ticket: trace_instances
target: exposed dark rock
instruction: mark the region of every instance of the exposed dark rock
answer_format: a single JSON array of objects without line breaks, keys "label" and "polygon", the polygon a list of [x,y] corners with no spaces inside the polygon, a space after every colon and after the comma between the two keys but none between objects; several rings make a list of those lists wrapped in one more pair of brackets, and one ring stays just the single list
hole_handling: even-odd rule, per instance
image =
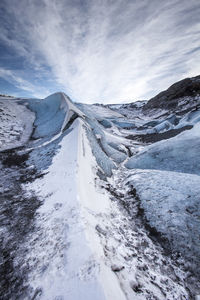
[{"label": "exposed dark rock", "polygon": [[195,76],[197,77],[187,78],[176,83],[171,86],[166,90],[160,93],[151,99],[144,105],[143,109],[144,111],[148,109],[175,109],[182,98],[186,97],[190,97],[193,101],[195,96],[200,95],[200,76]]},{"label": "exposed dark rock", "polygon": [[119,272],[124,269],[124,266],[112,265],[111,268],[113,272]]},{"label": "exposed dark rock", "polygon": [[8,167],[17,166],[24,167],[26,163],[27,159],[28,161],[29,154],[28,152],[21,154],[19,154],[15,149],[13,150],[7,151],[2,158],[2,162],[4,166],[4,167]]},{"label": "exposed dark rock", "polygon": [[187,125],[177,129],[173,129],[160,133],[152,133],[148,134],[134,135],[128,135],[127,137],[128,139],[140,141],[144,143],[154,143],[159,141],[168,139],[174,137],[184,131],[187,130],[191,129],[194,126],[190,125]]}]

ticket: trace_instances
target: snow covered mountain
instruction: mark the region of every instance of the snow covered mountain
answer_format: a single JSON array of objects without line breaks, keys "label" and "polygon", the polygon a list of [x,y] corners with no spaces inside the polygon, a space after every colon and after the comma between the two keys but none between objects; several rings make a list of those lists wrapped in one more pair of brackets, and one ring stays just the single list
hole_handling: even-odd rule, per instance
[{"label": "snow covered mountain", "polygon": [[0,241],[0,299],[90,300],[115,299],[199,299],[200,291],[200,161],[200,76],[179,82],[150,100],[118,105],[89,105],[73,102],[63,93],[56,93],[44,99],[23,99],[0,96]]}]

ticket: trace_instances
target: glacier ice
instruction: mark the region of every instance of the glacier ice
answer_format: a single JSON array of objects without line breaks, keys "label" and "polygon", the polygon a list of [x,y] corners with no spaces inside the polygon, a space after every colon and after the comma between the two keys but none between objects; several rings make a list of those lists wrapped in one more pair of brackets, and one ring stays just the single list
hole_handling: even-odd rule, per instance
[{"label": "glacier ice", "polygon": [[[16,278],[16,273],[24,274],[22,282],[17,286],[10,283],[11,289],[7,288],[3,299],[12,299],[13,294],[25,299],[90,299],[188,299],[199,293],[198,270],[200,254],[199,240],[200,216],[200,159],[198,154],[200,147],[200,113],[183,100],[177,111],[169,111],[161,109],[144,111],[145,100],[134,104],[112,105],[89,105],[73,103],[64,93],[56,93],[44,99],[13,99],[12,103],[1,100],[3,114],[1,128],[1,164],[0,205],[3,223],[0,232],[2,240],[3,253],[12,253],[12,256],[3,255],[2,262],[18,267],[12,270],[11,278]],[[23,238],[19,243],[16,236],[22,236],[23,219],[18,217],[24,215],[24,220],[29,219],[30,226],[25,226]],[[13,214],[10,220],[12,226],[5,222]],[[171,248],[166,255],[166,245]],[[5,116],[8,111],[10,115],[6,121]],[[8,134],[13,129],[14,137]]]}]

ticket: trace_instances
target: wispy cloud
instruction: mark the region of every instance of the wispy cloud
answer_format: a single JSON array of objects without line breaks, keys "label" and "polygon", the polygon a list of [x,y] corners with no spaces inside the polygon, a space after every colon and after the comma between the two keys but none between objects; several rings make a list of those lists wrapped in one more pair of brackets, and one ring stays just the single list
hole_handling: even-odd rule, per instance
[{"label": "wispy cloud", "polygon": [[44,88],[41,89],[43,90],[38,89],[38,86],[32,84],[31,82],[24,79],[21,76],[17,75],[17,72],[11,70],[0,68],[0,76],[15,86],[19,89],[29,92],[29,94],[33,96],[38,98],[42,98],[46,96],[48,92],[48,90]]},{"label": "wispy cloud", "polygon": [[[200,25],[199,19],[200,11],[200,5],[199,0],[168,0],[164,1],[154,0],[138,0],[134,1],[122,0],[97,0],[93,1],[69,0],[14,1],[8,0],[3,5],[7,12],[12,18],[12,23],[0,33],[0,39],[25,59],[25,66],[29,63],[34,73],[41,77],[51,78],[55,85],[60,87],[76,100],[89,103],[94,102],[118,102],[150,97],[178,80],[188,76],[194,76],[199,73],[200,41],[199,43]],[[18,84],[33,91],[35,86],[20,83],[18,76]],[[49,68],[48,74],[45,67]]]}]

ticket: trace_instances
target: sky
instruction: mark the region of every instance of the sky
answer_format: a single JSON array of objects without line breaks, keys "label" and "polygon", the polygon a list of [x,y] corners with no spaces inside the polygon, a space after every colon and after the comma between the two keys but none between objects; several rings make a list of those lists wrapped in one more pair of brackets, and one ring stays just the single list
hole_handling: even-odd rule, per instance
[{"label": "sky", "polygon": [[75,101],[87,103],[116,103],[131,102],[140,99],[149,99],[175,82],[184,78],[199,75],[200,71],[200,0],[78,0],[0,0],[0,93],[4,93],[17,96],[43,98],[55,92],[63,91]]}]

